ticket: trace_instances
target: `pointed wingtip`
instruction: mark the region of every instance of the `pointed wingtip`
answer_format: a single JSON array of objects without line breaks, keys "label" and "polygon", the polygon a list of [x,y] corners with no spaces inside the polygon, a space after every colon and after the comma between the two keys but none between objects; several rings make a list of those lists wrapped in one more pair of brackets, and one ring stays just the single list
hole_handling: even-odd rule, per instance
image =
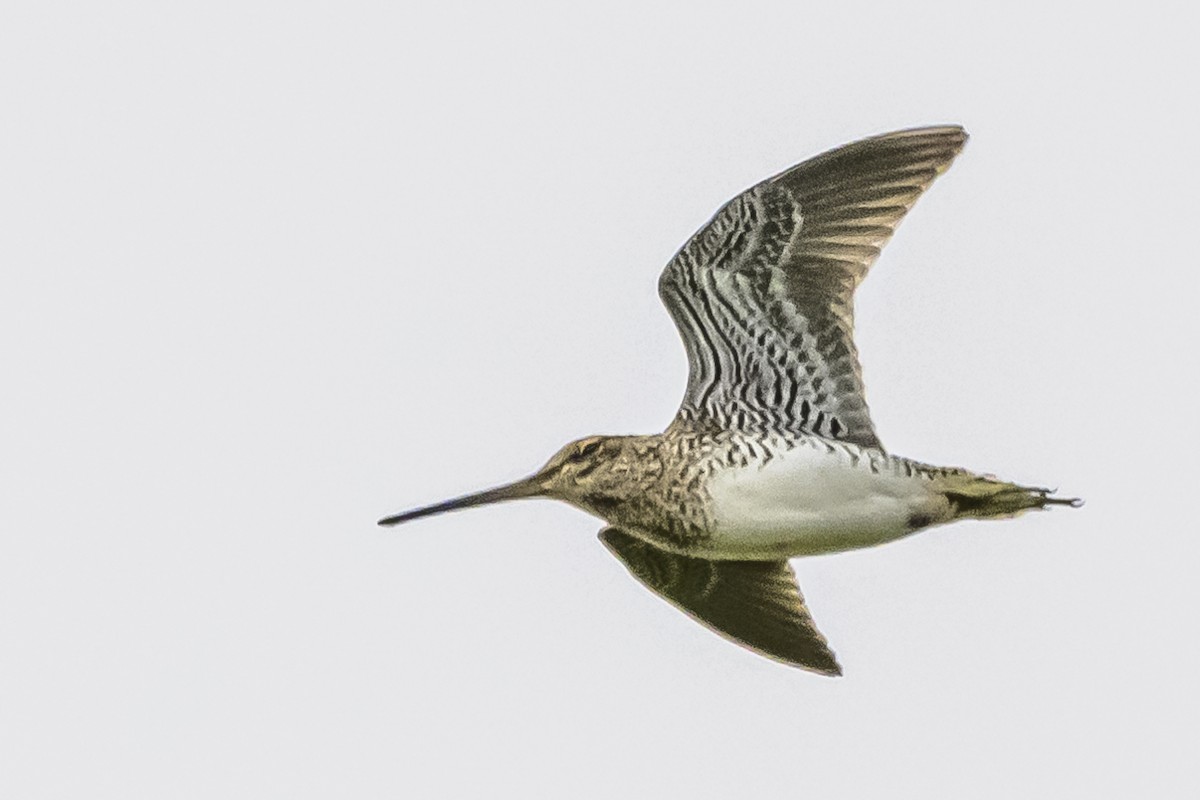
[{"label": "pointed wingtip", "polygon": [[818,670],[814,670],[821,674],[830,677],[843,677],[843,670],[841,666],[838,662],[834,661],[832,666]]},{"label": "pointed wingtip", "polygon": [[826,660],[815,659],[807,662],[788,658],[753,647],[748,647],[749,650],[786,666],[827,677],[837,678],[843,676],[843,668],[831,652],[829,654],[830,658]]},{"label": "pointed wingtip", "polygon": [[933,139],[949,140],[960,147],[968,141],[970,136],[962,125],[954,123],[921,126],[898,130],[873,137],[877,139],[921,138],[926,140]]},{"label": "pointed wingtip", "polygon": [[788,660],[783,662],[804,670],[829,677],[843,677],[843,669],[835,653],[829,647],[823,635],[821,639],[825,646],[824,658],[818,658],[805,662]]}]

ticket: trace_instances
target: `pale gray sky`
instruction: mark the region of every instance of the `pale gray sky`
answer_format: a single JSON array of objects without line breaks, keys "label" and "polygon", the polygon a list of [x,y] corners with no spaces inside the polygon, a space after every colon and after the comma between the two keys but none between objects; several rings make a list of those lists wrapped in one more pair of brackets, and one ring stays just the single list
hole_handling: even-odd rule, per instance
[{"label": "pale gray sky", "polygon": [[[1195,500],[1197,128],[1193,21],[1172,4],[1045,4],[1023,14],[995,5],[848,3],[526,5],[8,2],[0,18],[0,344],[6,377],[0,420],[0,794],[8,798],[109,797],[1193,797],[1196,787],[1200,588]],[[869,134],[930,123],[963,123],[973,141],[907,219],[858,296],[858,337],[876,429],[892,452],[1078,493],[1089,505],[1004,523],[960,524],[871,550],[794,562],[803,591],[847,672],[837,681],[782,667],[720,640],[641,588],[595,540],[599,521],[544,500],[376,529],[379,515],[524,475],[577,435],[659,431],[671,418],[686,380],[682,347],[654,292],[658,272],[677,247],[735,192],[816,152]]]}]

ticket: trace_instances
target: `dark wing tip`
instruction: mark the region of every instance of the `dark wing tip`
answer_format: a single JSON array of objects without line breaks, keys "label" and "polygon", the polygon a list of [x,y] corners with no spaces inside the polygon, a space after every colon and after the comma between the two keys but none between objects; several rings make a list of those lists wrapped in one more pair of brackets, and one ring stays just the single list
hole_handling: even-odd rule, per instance
[{"label": "dark wing tip", "polygon": [[[897,130],[861,139],[830,149],[795,166],[773,177],[770,181],[790,185],[797,182],[799,188],[829,180],[845,179],[850,176],[874,173],[874,180],[885,180],[894,170],[924,166],[932,170],[931,179],[945,171],[962,149],[969,137],[965,129],[957,125],[939,125]],[[931,181],[921,181],[922,190]]]},{"label": "dark wing tip", "polygon": [[831,677],[843,677],[843,670],[840,664],[834,658],[828,666],[822,667],[815,665],[790,664],[794,666],[812,671]]},{"label": "dark wing tip", "polygon": [[809,671],[829,677],[842,677],[843,670],[834,652],[830,648],[826,639],[812,624],[809,616],[809,634],[810,642],[805,643],[803,647],[796,649],[796,642],[784,643],[780,642],[776,648],[769,649],[744,643],[751,649],[784,665]]},{"label": "dark wing tip", "polygon": [[924,126],[898,130],[869,137],[860,141],[867,142],[894,139],[924,139],[931,143],[939,142],[961,146],[969,139],[969,135],[961,125],[955,124]]}]

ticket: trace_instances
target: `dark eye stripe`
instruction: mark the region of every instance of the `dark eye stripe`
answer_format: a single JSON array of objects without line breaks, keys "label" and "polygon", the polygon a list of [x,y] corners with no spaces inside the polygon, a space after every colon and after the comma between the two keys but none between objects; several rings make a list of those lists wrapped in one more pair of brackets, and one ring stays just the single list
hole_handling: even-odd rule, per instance
[{"label": "dark eye stripe", "polygon": [[581,459],[597,451],[602,443],[598,441],[594,441],[581,445],[572,456],[573,459]]}]

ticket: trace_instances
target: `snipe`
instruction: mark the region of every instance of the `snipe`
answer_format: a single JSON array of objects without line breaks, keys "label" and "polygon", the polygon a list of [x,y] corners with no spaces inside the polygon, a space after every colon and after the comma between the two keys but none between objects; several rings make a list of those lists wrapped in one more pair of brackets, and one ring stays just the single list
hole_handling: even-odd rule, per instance
[{"label": "snipe", "polygon": [[659,292],[681,333],[691,368],[686,393],[678,414],[662,435],[593,437],[567,445],[533,476],[509,485],[385,518],[379,524],[392,525],[441,512],[522,497],[549,497],[569,502],[607,521],[599,538],[642,583],[711,629],[762,654],[792,665],[835,676],[842,670],[808,612],[787,558],[871,546],[964,518],[1001,518],[1052,505],[1079,505],[1079,500],[1053,497],[1048,489],[1021,486],[956,468],[935,467],[886,453],[869,418],[852,330],[854,292],[905,213],[959,152],[968,137],[960,127],[946,126],[901,131],[859,141],[815,157],[758,184],[730,201],[673,258],[660,277]]}]

